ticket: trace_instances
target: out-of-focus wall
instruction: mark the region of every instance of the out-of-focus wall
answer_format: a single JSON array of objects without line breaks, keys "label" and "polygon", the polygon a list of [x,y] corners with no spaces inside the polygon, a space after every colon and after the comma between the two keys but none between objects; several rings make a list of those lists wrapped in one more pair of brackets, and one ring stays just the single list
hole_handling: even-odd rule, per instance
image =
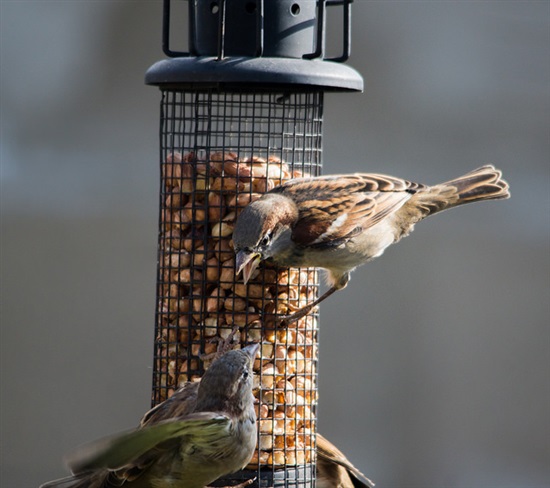
[{"label": "out-of-focus wall", "polygon": [[[322,305],[320,373],[320,430],[382,488],[490,488],[550,486],[550,407],[549,250],[550,10],[546,1],[370,2],[359,0],[353,4],[353,48],[350,63],[365,77],[365,94],[327,94],[324,131],[325,172],[377,171],[435,184],[486,163],[496,163],[511,184],[512,200],[465,207],[421,223],[413,235],[374,262],[354,272],[350,286]],[[0,2],[1,206],[2,487],[34,486],[65,473],[61,456],[80,443],[135,425],[150,403],[157,225],[159,91],[143,84],[144,70],[163,56],[160,49],[161,1],[6,1]]]}]

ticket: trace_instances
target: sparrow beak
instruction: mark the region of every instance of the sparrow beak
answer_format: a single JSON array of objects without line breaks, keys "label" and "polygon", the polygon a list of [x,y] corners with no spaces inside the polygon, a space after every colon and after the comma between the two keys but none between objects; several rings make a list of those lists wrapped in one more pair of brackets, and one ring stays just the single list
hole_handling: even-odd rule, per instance
[{"label": "sparrow beak", "polygon": [[246,353],[249,355],[250,359],[252,365],[253,364],[256,357],[258,351],[260,347],[260,343],[254,343],[243,348],[242,350],[247,352]]},{"label": "sparrow beak", "polygon": [[237,275],[239,275],[242,270],[243,276],[243,280],[246,285],[250,278],[250,277],[257,268],[261,260],[261,256],[260,253],[255,252],[239,251],[236,256],[236,261]]}]

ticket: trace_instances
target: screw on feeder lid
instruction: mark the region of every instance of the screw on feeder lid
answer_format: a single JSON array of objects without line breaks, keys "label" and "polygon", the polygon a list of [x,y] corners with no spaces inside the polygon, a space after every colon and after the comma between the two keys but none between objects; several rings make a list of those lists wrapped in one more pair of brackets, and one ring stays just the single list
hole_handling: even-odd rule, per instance
[{"label": "screw on feeder lid", "polygon": [[[163,52],[172,59],[158,61],[147,71],[145,83],[170,88],[186,88],[212,84],[224,89],[277,88],[300,85],[331,90],[363,91],[363,79],[355,70],[341,63],[349,58],[351,33],[351,0],[189,0],[189,52],[173,51],[170,46],[171,0],[164,0],[163,31]],[[326,7],[343,7],[343,53],[334,58],[324,58],[326,34]]]}]

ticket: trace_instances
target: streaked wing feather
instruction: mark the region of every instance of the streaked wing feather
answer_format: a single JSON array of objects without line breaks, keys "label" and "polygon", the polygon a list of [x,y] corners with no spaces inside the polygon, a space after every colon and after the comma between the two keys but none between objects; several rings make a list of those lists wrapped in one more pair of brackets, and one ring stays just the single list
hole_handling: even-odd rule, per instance
[{"label": "streaked wing feather", "polygon": [[[301,245],[330,246],[338,245],[379,222],[385,217],[402,206],[421,185],[401,179],[379,174],[353,174],[349,175],[332,175],[323,177],[295,179],[271,191],[282,193],[289,191],[298,205],[307,202],[307,206],[302,204],[299,220],[293,229],[292,239]],[[341,216],[336,220],[331,216],[335,215]]]},{"label": "streaked wing feather", "polygon": [[173,395],[163,402],[157,405],[145,413],[140,423],[141,427],[153,425],[166,419],[176,418],[185,416],[191,414],[195,409],[198,392],[199,382],[185,382],[182,387],[175,391]]}]

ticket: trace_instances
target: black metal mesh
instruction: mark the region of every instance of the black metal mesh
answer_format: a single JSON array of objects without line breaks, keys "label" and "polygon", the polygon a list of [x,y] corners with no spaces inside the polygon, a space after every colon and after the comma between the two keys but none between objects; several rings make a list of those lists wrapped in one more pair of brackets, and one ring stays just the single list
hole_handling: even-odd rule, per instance
[{"label": "black metal mesh", "polygon": [[158,280],[153,395],[153,405],[167,399],[181,382],[199,379],[212,361],[222,343],[235,347],[261,341],[261,359],[257,359],[254,367],[258,384],[258,449],[246,472],[232,476],[231,480],[258,476],[256,486],[313,486],[315,478],[315,449],[317,382],[317,342],[318,318],[314,313],[287,327],[275,327],[276,315],[289,313],[316,299],[318,292],[318,276],[314,269],[279,269],[265,264],[246,286],[235,274],[235,259],[231,236],[236,217],[249,202],[275,186],[293,177],[319,174],[321,169],[323,92],[281,93],[221,93],[217,91],[167,91],[163,92],[161,110],[161,169]]}]

